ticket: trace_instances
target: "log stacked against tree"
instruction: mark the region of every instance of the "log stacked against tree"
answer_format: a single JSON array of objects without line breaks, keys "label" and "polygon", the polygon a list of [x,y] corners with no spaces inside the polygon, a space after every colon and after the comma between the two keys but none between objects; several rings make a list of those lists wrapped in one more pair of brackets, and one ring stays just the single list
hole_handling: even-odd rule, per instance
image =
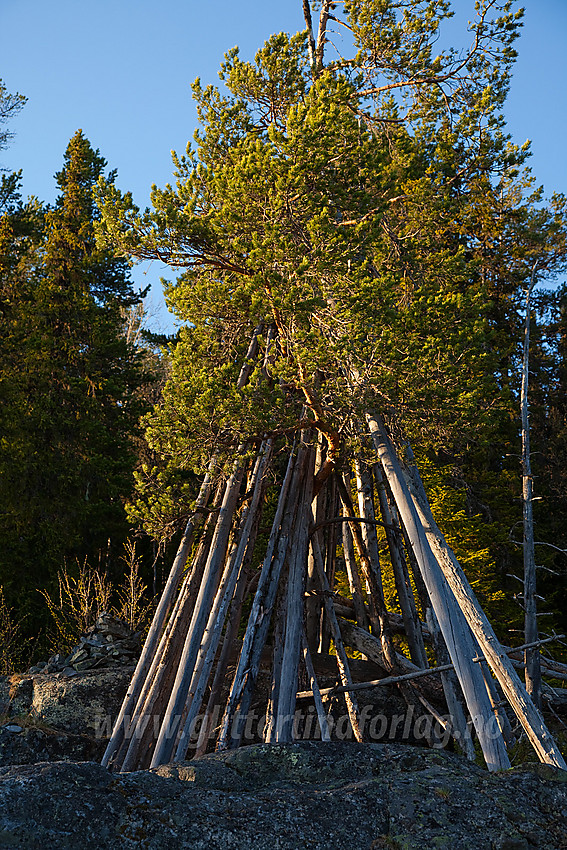
[{"label": "log stacked against tree", "polygon": [[[219,750],[241,745],[264,652],[272,648],[271,682],[264,736],[266,741],[293,741],[300,672],[310,687],[323,740],[331,736],[325,690],[317,681],[317,656],[333,647],[353,738],[365,740],[346,646],[378,662],[410,707],[423,707],[444,724],[464,753],[474,758],[471,724],[490,770],[508,768],[511,728],[501,703],[506,700],[542,761],[565,767],[562,756],[485,617],[464,574],[434,521],[407,439],[432,447],[460,446],[487,424],[501,397],[501,352],[487,345],[495,283],[515,265],[504,299],[518,290],[533,264],[532,205],[519,197],[512,170],[522,165],[524,153],[506,144],[500,120],[521,14],[494,0],[480,2],[469,53],[432,55],[446,7],[423,0],[345,3],[343,23],[350,29],[358,51],[352,60],[324,65],[327,28],[338,17],[332,3],[323,0],[317,37],[312,32],[309,2],[303,2],[308,34],[273,36],[250,64],[231,50],[222,69],[229,96],[194,85],[203,131],[197,135],[197,151],[176,159],[178,186],[153,191],[154,212],[141,213],[110,184],[101,187],[99,238],[138,258],[158,258],[185,270],[167,294],[179,317],[188,322],[172,355],[171,375],[162,402],[148,419],[147,440],[174,469],[207,470],[144,651],[103,761],[114,769],[128,770],[186,759],[197,719],[204,715],[199,753],[211,739]],[[342,622],[334,606],[339,559],[344,559],[353,615]],[[443,720],[418,683],[439,676],[450,719]],[[537,213],[538,226],[548,227],[550,238],[565,231],[565,212],[558,204],[546,219]],[[407,656],[393,635],[394,605],[407,642]],[[229,668],[230,651],[238,634],[243,638],[235,671]],[[386,529],[387,558],[381,554],[378,528]],[[395,591],[386,585],[384,565],[390,563]],[[507,257],[490,251],[494,244],[509,246]],[[430,647],[426,652],[421,620],[425,619]],[[555,239],[557,262],[562,262],[561,238]],[[433,725],[429,743],[439,743]],[[518,233],[518,215],[527,225]]]}]

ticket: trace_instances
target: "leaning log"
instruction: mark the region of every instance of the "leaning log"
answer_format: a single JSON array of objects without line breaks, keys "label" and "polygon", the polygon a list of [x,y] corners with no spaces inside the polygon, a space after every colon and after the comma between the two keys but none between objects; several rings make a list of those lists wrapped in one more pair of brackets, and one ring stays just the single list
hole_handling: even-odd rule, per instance
[{"label": "leaning log", "polygon": [[509,769],[510,765],[504,742],[495,718],[481,671],[474,663],[475,647],[470,629],[434,556],[423,526],[413,502],[391,443],[383,427],[373,415],[366,415],[370,430],[387,479],[416,558],[467,703],[489,770]]},{"label": "leaning log", "polygon": [[380,455],[386,462],[384,466],[387,476],[392,478],[392,491],[395,486],[398,492],[394,494],[399,507],[403,503],[411,522],[415,523],[426,538],[420,542],[421,533],[415,542],[416,552],[428,546],[441,570],[463,613],[506,697],[519,720],[541,761],[567,770],[567,765],[547,727],[541,714],[530,698],[499,642],[489,622],[481,608],[459,563],[448,546],[433,517],[421,479],[415,467],[407,468],[405,478],[393,452],[390,441],[375,416],[368,415],[367,419],[376,446]]}]

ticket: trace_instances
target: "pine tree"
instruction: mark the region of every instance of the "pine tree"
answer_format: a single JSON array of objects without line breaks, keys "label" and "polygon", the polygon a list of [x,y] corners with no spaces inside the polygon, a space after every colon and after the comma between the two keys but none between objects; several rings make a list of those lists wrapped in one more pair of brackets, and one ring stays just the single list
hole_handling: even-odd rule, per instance
[{"label": "pine tree", "polygon": [[[522,13],[509,2],[478,4],[473,52],[434,54],[439,28],[450,12],[450,3],[385,1],[345,3],[345,12],[359,53],[333,66],[302,34],[273,36],[250,64],[231,50],[220,72],[228,93],[194,84],[201,129],[185,157],[176,157],[176,184],[153,192],[154,211],[140,215],[129,198],[106,186],[101,236],[139,257],[157,257],[186,270],[166,292],[173,309],[187,324],[172,355],[172,372],[161,403],[147,420],[147,438],[165,467],[145,476],[138,516],[158,512],[180,480],[187,484],[192,470],[203,470],[214,448],[230,457],[240,444],[266,433],[290,435],[312,424],[328,439],[338,461],[352,434],[348,423],[371,405],[381,410],[397,433],[403,432],[445,466],[450,462],[471,494],[469,509],[495,518],[497,530],[484,577],[487,595],[500,605],[511,548],[507,536],[514,519],[515,488],[506,455],[514,451],[517,429],[518,298],[528,275],[536,220],[542,242],[565,227],[565,219],[537,213],[542,200],[522,170],[530,149],[514,146],[506,132],[503,111]],[[269,355],[268,382],[260,366],[241,391],[233,388],[252,330],[264,320],[264,342],[273,324],[279,339]]]}]

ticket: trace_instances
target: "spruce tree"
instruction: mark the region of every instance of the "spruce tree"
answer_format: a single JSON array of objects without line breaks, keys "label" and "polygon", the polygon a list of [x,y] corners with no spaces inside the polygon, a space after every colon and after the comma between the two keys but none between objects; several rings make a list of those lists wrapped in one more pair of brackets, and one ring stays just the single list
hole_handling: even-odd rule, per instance
[{"label": "spruce tree", "polygon": [[61,192],[54,207],[44,215],[44,237],[39,251],[27,268],[8,276],[13,304],[10,332],[18,348],[17,362],[3,363],[2,385],[12,396],[13,426],[10,439],[3,442],[0,460],[0,501],[3,515],[0,524],[0,579],[14,600],[23,595],[34,598],[36,588],[46,586],[64,564],[86,557],[105,568],[116,564],[127,529],[123,501],[130,491],[134,464],[133,441],[141,408],[138,390],[143,378],[139,356],[124,332],[124,310],[139,298],[133,291],[125,262],[96,247],[93,226],[97,214],[91,190],[107,164],[97,151],[93,150],[80,130],[72,138],[65,153],[63,169],[55,176]]}]

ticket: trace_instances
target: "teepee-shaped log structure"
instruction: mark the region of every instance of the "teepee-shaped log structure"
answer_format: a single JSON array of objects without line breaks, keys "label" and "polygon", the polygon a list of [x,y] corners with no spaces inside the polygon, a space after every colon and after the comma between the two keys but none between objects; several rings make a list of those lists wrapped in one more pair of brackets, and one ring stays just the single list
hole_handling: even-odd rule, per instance
[{"label": "teepee-shaped log structure", "polygon": [[[372,439],[375,460],[369,464],[366,437],[361,438],[359,454],[339,472],[328,440],[314,435],[308,424],[292,448],[281,438],[265,435],[254,450],[243,442],[227,475],[214,455],[197,498],[102,764],[124,772],[186,759],[189,752],[233,748],[245,741],[262,665],[271,656],[271,676],[262,738],[271,742],[291,742],[299,736],[297,704],[311,697],[321,740],[332,740],[332,718],[326,699],[343,693],[351,737],[365,741],[365,720],[357,702],[357,693],[381,685],[396,685],[409,708],[427,712],[434,721],[425,735],[431,745],[440,745],[440,730],[452,736],[469,759],[475,757],[467,711],[490,770],[510,767],[507,745],[512,739],[508,717],[502,710],[502,694],[542,761],[566,768],[563,758],[480,607],[463,572],[434,521],[417,468],[400,460],[380,416],[369,411],[355,429]],[[390,610],[386,602],[377,533],[384,526],[401,616]],[[354,683],[347,646],[380,665],[383,678]],[[331,641],[335,652],[337,675],[334,688],[319,687],[316,662],[327,655]],[[341,551],[352,599],[339,598],[334,587],[338,552]],[[255,332],[238,381],[243,387],[259,354],[260,325]],[[442,689],[448,712],[442,716],[420,683],[435,681]],[[409,655],[403,654],[392,637],[394,629],[404,631]],[[264,365],[274,338],[267,336]],[[270,522],[269,536],[259,533]],[[277,499],[267,500],[268,489]]]}]

